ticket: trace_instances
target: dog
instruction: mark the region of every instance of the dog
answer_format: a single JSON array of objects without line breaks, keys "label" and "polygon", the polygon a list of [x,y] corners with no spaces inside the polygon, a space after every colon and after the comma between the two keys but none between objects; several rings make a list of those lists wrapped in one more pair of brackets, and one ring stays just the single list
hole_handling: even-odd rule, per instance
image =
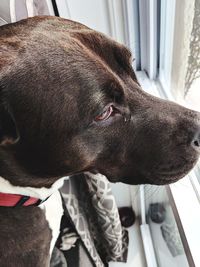
[{"label": "dog", "polygon": [[131,54],[127,48],[102,34],[76,22],[55,17],[44,16],[31,18],[0,27],[0,192],[0,267],[25,266],[49,266],[50,256],[58,234],[60,218],[62,214],[61,201],[58,195],[58,188],[62,186],[64,177],[87,172],[104,175],[112,182],[121,182],[129,184],[154,184],[161,185],[175,182],[187,174],[197,162],[200,151],[200,114],[174,103],[160,99],[148,94],[141,89],[131,65],[132,61]]}]

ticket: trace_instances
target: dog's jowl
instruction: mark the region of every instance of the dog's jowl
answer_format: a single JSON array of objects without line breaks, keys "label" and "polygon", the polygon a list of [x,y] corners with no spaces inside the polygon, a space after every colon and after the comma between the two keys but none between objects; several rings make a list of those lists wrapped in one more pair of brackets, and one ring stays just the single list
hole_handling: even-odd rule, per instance
[{"label": "dog's jowl", "polygon": [[[52,228],[45,218],[45,213],[40,207],[40,201],[46,199],[63,184],[58,180],[64,176],[86,172],[100,173],[106,176],[111,182],[122,182],[130,184],[165,184],[177,181],[190,171],[197,161],[200,151],[200,114],[171,102],[162,100],[145,93],[140,86],[131,65],[131,55],[127,48],[102,34],[92,30],[81,24],[60,18],[48,17],[36,17],[0,27],[0,192],[0,266],[8,267],[17,266],[48,266],[53,237],[55,238]],[[58,218],[63,213],[60,209]]]}]

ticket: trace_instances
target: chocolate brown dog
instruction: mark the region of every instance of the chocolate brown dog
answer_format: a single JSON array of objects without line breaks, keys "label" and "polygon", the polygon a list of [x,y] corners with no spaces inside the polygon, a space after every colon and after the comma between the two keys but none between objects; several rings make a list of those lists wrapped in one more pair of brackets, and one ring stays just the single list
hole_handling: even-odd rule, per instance
[{"label": "chocolate brown dog", "polygon": [[[75,22],[53,17],[35,17],[12,24],[0,27],[0,176],[0,191],[4,193],[27,195],[36,198],[36,192],[47,192],[38,198],[44,199],[52,193],[52,185],[63,176],[81,173],[87,171],[104,174],[111,182],[122,182],[130,184],[165,184],[174,182],[183,177],[193,167],[197,160],[200,152],[200,117],[198,113],[180,106],[174,103],[156,98],[142,91],[131,65],[131,55],[127,48],[108,38],[104,35]],[[0,207],[0,266],[6,267],[19,266],[48,266],[50,243],[52,234],[45,219],[44,213],[37,207]]]}]

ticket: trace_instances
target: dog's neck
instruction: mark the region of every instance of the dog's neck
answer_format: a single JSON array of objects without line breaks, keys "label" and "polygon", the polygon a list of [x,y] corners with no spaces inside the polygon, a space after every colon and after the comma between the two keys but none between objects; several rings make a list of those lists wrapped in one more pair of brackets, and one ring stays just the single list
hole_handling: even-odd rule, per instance
[{"label": "dog's neck", "polygon": [[64,177],[58,180],[50,187],[49,188],[45,187],[40,188],[30,187],[25,187],[12,185],[9,181],[4,178],[0,176],[0,191],[1,193],[18,194],[33,197],[43,200],[47,198],[60,188],[61,188],[63,184],[65,179],[67,179],[67,177]]}]

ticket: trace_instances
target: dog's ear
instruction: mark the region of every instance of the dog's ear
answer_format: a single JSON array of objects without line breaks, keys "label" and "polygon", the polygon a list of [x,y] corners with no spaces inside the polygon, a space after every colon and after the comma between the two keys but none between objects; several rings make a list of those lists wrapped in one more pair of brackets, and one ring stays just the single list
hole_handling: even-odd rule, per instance
[{"label": "dog's ear", "polygon": [[0,146],[12,145],[13,144],[17,143],[19,139],[19,135],[16,124],[15,120],[11,112],[8,107],[4,104],[0,103]]}]

